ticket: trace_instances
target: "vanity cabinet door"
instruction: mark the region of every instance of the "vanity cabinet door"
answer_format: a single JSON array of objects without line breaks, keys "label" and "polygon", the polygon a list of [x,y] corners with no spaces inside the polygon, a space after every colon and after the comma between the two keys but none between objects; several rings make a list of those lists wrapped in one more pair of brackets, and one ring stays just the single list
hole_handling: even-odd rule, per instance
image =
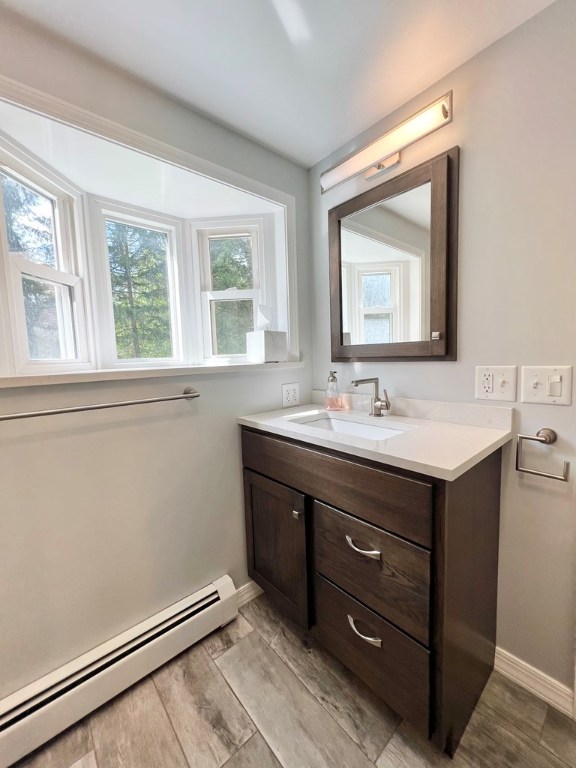
[{"label": "vanity cabinet door", "polygon": [[269,597],[287,616],[307,629],[309,622],[307,548],[305,499],[304,495],[288,487],[248,470],[244,470],[245,507],[248,561],[249,576],[264,589]]}]

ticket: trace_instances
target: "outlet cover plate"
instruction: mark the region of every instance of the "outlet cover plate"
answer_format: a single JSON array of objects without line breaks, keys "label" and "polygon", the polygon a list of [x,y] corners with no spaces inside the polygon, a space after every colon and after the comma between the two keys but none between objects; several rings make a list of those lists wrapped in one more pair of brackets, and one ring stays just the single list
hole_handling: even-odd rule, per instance
[{"label": "outlet cover plate", "polygon": [[299,383],[290,383],[288,384],[282,384],[282,407],[284,408],[296,406],[300,404]]},{"label": "outlet cover plate", "polygon": [[475,373],[475,398],[485,400],[496,400],[513,402],[516,401],[517,377],[517,370],[516,366],[476,366]]},{"label": "outlet cover plate", "polygon": [[572,366],[522,366],[521,371],[521,402],[544,403],[555,405],[571,405],[572,399]]}]

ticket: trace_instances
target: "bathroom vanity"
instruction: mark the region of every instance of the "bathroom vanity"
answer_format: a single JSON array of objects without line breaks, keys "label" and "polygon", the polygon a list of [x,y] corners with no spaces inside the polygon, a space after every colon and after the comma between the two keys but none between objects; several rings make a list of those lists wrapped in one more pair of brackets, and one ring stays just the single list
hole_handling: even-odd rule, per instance
[{"label": "bathroom vanity", "polygon": [[395,710],[444,751],[453,755],[493,666],[495,648],[501,448],[511,437],[505,415],[498,428],[394,416],[378,427],[361,413],[330,414],[311,406],[241,418],[249,574],[287,616],[312,632],[314,636]]}]

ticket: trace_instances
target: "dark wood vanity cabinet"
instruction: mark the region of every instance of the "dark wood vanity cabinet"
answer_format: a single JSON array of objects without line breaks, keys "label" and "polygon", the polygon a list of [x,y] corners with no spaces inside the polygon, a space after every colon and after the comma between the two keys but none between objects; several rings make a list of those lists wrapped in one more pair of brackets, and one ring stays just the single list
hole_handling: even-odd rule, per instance
[{"label": "dark wood vanity cabinet", "polygon": [[245,428],[242,432],[249,574],[284,612],[303,626],[390,705],[444,751],[453,754],[492,669],[495,647],[500,481],[500,449],[494,452],[451,483]]},{"label": "dark wood vanity cabinet", "polygon": [[308,569],[305,498],[303,494],[266,477],[244,469],[244,484],[249,574],[270,596],[286,615],[304,627],[309,627],[309,604]]}]

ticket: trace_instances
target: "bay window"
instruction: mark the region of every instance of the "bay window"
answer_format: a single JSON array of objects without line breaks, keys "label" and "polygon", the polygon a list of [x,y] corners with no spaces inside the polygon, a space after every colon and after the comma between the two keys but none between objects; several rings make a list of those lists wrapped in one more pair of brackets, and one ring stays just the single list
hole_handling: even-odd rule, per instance
[{"label": "bay window", "polygon": [[289,329],[284,213],[279,205],[276,211],[248,217],[232,216],[201,220],[188,219],[85,193],[35,158],[3,151],[0,136],[0,259],[4,277],[0,284],[0,372],[7,376],[102,369],[161,367],[236,363],[246,361],[246,333],[258,327],[260,313],[269,316],[276,330]]}]

